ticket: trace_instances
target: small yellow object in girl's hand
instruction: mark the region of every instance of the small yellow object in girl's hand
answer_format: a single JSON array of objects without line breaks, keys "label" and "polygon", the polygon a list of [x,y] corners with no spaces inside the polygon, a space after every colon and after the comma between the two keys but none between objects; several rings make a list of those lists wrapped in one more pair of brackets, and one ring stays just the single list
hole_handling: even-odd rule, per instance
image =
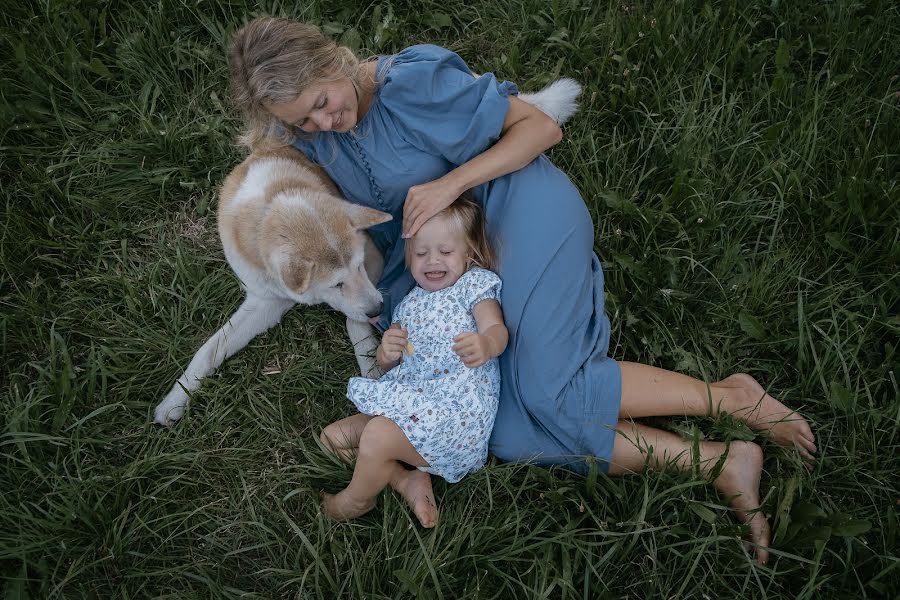
[{"label": "small yellow object in girl's hand", "polygon": [[414,347],[411,342],[408,341],[405,348],[405,353],[410,356],[414,354]]}]

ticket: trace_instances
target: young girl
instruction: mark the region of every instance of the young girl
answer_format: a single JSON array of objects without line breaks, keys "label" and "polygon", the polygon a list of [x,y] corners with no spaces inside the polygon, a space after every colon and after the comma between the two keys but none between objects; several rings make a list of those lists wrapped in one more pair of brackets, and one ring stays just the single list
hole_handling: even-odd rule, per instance
[{"label": "young girl", "polygon": [[[506,349],[508,335],[499,306],[500,279],[492,270],[495,262],[487,240],[480,206],[464,196],[425,222],[406,244],[406,262],[417,285],[401,302],[394,313],[394,324],[385,332],[376,355],[377,361],[386,374],[378,381],[360,377],[350,379],[347,395],[361,413],[328,425],[321,434],[322,443],[348,462],[357,454],[353,477],[347,488],[336,495],[323,495],[323,510],[338,520],[356,517],[373,508],[377,494],[398,475],[404,478],[399,460],[454,483],[486,463],[490,435],[497,410],[500,380],[497,357]],[[433,499],[426,488],[424,497],[404,493],[424,527],[433,527],[437,515]]]},{"label": "young girl", "polygon": [[[386,262],[379,288],[384,289],[385,312],[377,325],[387,330],[392,309],[409,291],[413,283],[403,261],[403,240],[469,188],[482,205],[492,239],[503,239],[499,260],[503,291],[503,318],[509,334],[509,349],[500,356],[500,401],[490,442],[490,451],[501,460],[564,466],[585,473],[589,456],[611,475],[640,472],[647,467],[691,472],[694,464],[728,501],[747,528],[759,562],[767,560],[770,526],[760,509],[759,482],[763,464],[761,447],[749,442],[701,442],[696,446],[676,435],[633,421],[642,417],[673,415],[713,416],[725,411],[810,461],[816,450],[814,434],[804,418],[767,393],[753,377],[739,373],[710,383],[647,365],[615,360],[608,355],[611,325],[605,312],[603,270],[594,250],[594,225],[576,186],[541,153],[561,140],[561,130],[551,118],[516,97],[516,86],[487,72],[476,78],[459,55],[433,45],[412,46],[395,54],[363,62],[312,25],[264,17],[248,23],[235,34],[228,54],[234,98],[246,117],[246,141],[250,146],[291,143],[324,168],[350,201],[393,213],[394,220],[369,230]],[[394,469],[391,484],[409,499],[430,495],[429,481]],[[390,419],[379,419],[379,427],[400,429]],[[395,451],[399,460],[416,463],[418,452],[408,460]]]}]

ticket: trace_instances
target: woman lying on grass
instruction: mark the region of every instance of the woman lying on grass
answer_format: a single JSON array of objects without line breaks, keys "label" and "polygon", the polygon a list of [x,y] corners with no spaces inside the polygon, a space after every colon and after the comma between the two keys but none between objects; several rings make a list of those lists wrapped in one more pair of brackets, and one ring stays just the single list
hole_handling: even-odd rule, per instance
[{"label": "woman lying on grass", "polygon": [[[395,219],[370,231],[386,262],[380,288],[386,290],[380,330],[388,329],[393,309],[413,286],[413,279],[404,265],[404,240],[416,234],[422,225],[470,188],[483,207],[491,240],[498,240],[504,321],[509,333],[508,348],[499,358],[501,381],[499,404],[489,450],[501,460],[565,466],[586,473],[586,457],[596,457],[610,475],[640,472],[646,467],[690,472],[694,465],[732,505],[739,520],[747,524],[758,562],[766,562],[770,537],[769,524],[759,508],[759,483],[763,461],[761,447],[749,442],[700,442],[694,455],[691,443],[674,434],[634,422],[635,418],[670,415],[714,416],[725,411],[810,461],[817,448],[808,422],[767,393],[752,377],[740,373],[710,384],[679,374],[637,363],[617,362],[608,356],[610,325],[604,307],[603,271],[594,250],[593,221],[572,182],[541,153],[561,140],[560,127],[544,113],[516,98],[516,86],[487,74],[475,78],[459,55],[434,45],[413,46],[393,55],[362,61],[309,24],[263,17],[246,24],[234,35],[228,55],[234,99],[248,120],[245,140],[250,146],[291,143],[324,167],[350,201],[392,213]],[[429,480],[409,485],[400,472],[392,482],[427,527],[433,522],[423,503],[433,502]]]}]

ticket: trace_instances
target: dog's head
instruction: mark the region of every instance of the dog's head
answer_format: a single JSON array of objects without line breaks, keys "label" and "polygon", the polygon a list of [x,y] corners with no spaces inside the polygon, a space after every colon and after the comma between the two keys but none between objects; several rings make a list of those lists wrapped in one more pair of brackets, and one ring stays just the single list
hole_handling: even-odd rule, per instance
[{"label": "dog's head", "polygon": [[363,321],[380,313],[382,309],[382,296],[370,279],[365,267],[366,229],[392,219],[390,214],[353,204],[329,194],[314,192],[294,197],[287,193],[270,210],[263,228],[268,255],[266,259],[269,275],[280,280],[288,294],[299,303],[308,304],[325,303],[353,319]]}]

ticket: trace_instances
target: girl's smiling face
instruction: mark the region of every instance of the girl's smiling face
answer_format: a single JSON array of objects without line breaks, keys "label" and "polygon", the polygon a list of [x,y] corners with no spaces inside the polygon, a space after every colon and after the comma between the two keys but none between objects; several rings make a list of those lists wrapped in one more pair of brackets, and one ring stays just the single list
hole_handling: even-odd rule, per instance
[{"label": "girl's smiling face", "polygon": [[423,224],[415,236],[405,242],[411,246],[410,270],[417,284],[427,291],[432,292],[452,286],[467,269],[471,256],[468,241],[463,233],[459,231],[452,221],[443,215],[437,215]]}]

